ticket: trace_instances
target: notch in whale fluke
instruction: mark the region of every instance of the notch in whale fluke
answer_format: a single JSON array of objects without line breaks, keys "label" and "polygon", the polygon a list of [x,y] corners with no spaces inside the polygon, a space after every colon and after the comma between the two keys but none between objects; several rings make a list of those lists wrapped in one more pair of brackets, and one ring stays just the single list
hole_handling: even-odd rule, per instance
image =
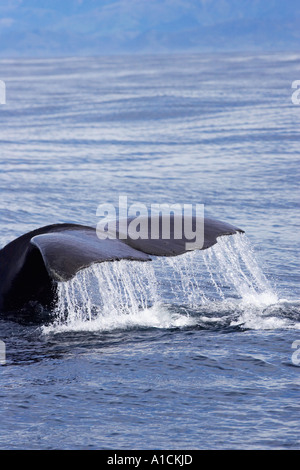
[{"label": "notch in whale fluke", "polygon": [[[185,234],[180,238],[174,236],[175,220],[173,216],[170,227],[170,236],[167,240],[160,231],[158,237],[152,240],[150,232],[148,237],[134,239],[127,235],[126,239],[117,226],[116,239],[106,239],[100,240],[97,236],[96,229],[88,226],[73,224],[58,224],[42,227],[25,234],[14,240],[0,250],[0,312],[7,312],[20,310],[27,305],[37,303],[49,308],[54,304],[56,296],[57,282],[70,280],[78,271],[96,263],[108,261],[117,261],[122,259],[140,261],[151,261],[153,256],[176,256],[187,252]],[[206,249],[215,244],[219,236],[236,234],[244,231],[222,221],[204,218],[204,237],[203,244],[200,249]],[[191,217],[191,225],[197,223],[197,217]],[[163,221],[160,215],[160,228]]]}]

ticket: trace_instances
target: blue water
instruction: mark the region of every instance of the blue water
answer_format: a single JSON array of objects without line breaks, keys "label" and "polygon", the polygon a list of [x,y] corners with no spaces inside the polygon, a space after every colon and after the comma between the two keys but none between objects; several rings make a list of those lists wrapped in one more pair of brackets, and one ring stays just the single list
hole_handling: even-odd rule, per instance
[{"label": "blue water", "polygon": [[[242,227],[246,234],[222,239],[214,248],[173,259],[142,263],[102,264],[78,275],[73,281],[60,285],[58,305],[50,325],[31,325],[0,319],[0,338],[6,344],[6,364],[1,366],[0,449],[299,449],[299,420],[300,356],[292,345],[299,338],[300,318],[299,283],[299,133],[300,107],[291,102],[291,82],[300,78],[300,54],[174,56],[52,59],[44,60],[0,60],[0,78],[6,82],[6,104],[0,106],[0,246],[31,229],[61,221],[97,225],[96,207],[103,202],[117,205],[119,195],[127,195],[129,203],[205,203],[205,215]],[[124,282],[121,291],[114,280],[117,274]]]}]

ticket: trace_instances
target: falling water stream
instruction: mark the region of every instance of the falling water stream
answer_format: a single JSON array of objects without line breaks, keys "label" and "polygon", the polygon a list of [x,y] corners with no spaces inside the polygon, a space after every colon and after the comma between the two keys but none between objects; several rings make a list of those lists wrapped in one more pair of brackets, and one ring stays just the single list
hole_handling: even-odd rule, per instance
[{"label": "falling water stream", "polygon": [[190,252],[178,257],[157,258],[150,262],[134,262],[125,260],[96,264],[79,272],[71,281],[59,283],[54,325],[44,327],[46,332],[53,328],[61,330],[106,330],[135,327],[152,327],[167,328],[198,325],[241,325],[247,328],[289,327],[289,319],[278,317],[278,310],[284,300],[280,300],[275,290],[259,266],[248,238],[243,233],[230,237],[220,237],[217,244],[207,250]]}]

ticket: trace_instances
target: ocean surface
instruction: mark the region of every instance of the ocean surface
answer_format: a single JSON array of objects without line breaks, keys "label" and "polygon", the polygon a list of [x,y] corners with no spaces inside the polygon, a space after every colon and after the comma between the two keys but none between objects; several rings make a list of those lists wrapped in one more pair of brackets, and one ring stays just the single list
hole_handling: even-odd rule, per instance
[{"label": "ocean surface", "polygon": [[6,104],[0,105],[0,246],[37,227],[62,221],[97,226],[97,206],[106,202],[118,206],[119,196],[127,196],[129,205],[138,202],[149,206],[155,203],[204,204],[206,216],[226,221],[245,230],[245,234],[219,238],[218,244],[208,250],[189,253],[176,258],[156,259],[149,263],[123,261],[96,265],[79,273],[73,280],[59,285],[58,301],[50,322],[39,325],[0,317],[0,340],[6,344],[5,359],[0,367],[0,449],[300,449],[300,372],[299,203],[300,107],[292,103],[292,82],[300,78],[300,53],[257,54],[136,56],[0,61],[0,77],[6,84]]}]

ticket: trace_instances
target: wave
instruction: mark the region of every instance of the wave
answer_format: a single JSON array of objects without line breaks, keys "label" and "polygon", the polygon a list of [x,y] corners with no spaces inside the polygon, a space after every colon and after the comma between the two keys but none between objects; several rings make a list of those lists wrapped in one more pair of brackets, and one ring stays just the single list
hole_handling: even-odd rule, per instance
[{"label": "wave", "polygon": [[158,258],[150,262],[136,262],[124,260],[97,264],[79,272],[71,281],[59,283],[57,304],[54,313],[54,323],[43,327],[44,333],[70,331],[107,331],[132,328],[206,328],[267,329],[287,328],[300,329],[300,301],[281,299],[277,292],[261,269],[250,242],[245,234],[238,234],[231,237],[220,237],[217,244],[205,251],[195,251],[176,257]]}]

